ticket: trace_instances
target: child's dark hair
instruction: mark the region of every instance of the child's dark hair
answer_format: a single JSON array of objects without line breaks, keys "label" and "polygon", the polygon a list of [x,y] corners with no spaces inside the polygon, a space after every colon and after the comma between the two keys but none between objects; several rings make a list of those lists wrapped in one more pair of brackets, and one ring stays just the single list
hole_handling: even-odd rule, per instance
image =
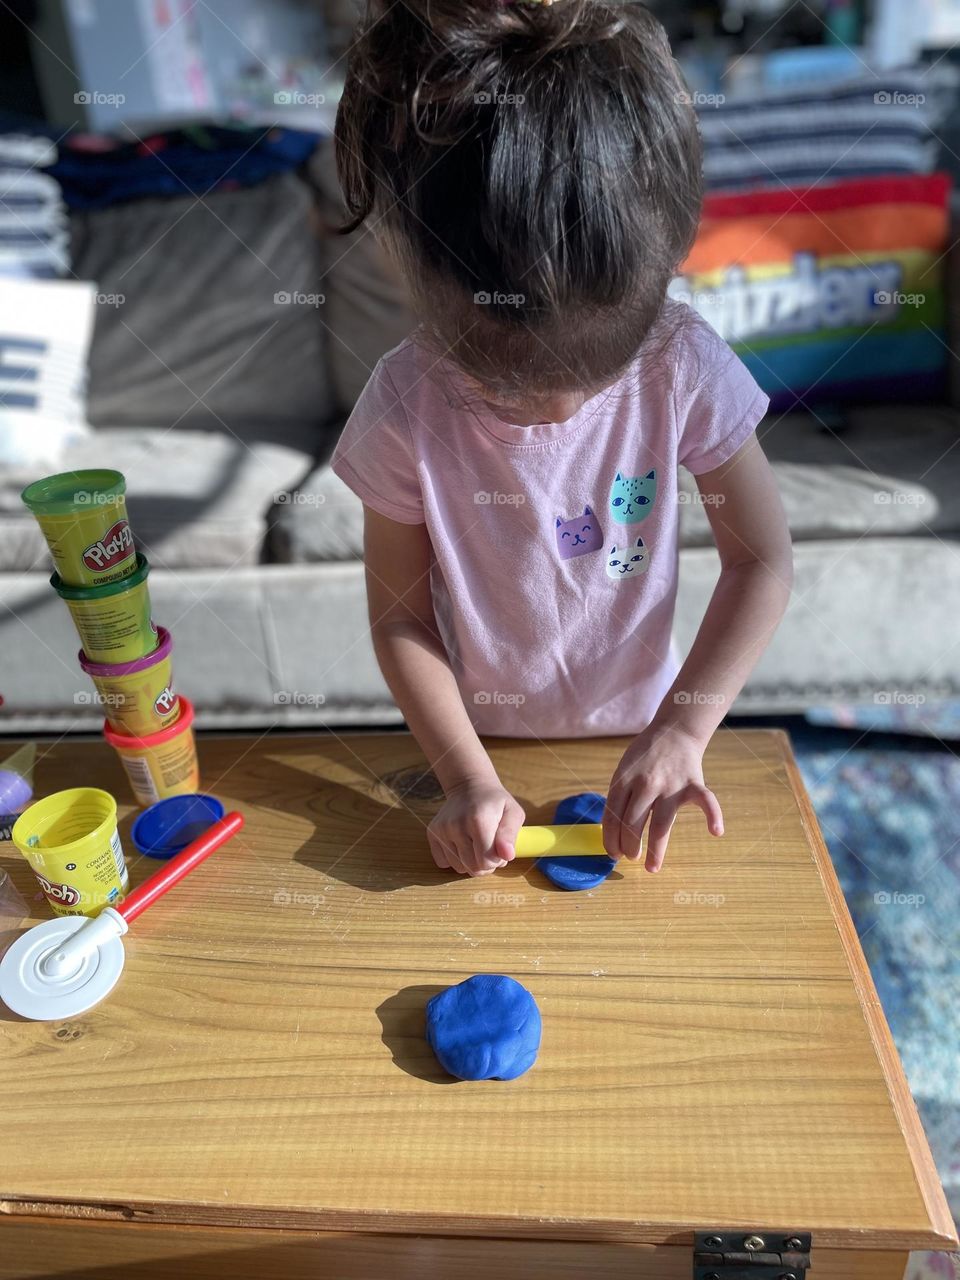
[{"label": "child's dark hair", "polygon": [[560,0],[553,4],[495,0],[370,0],[350,57],[336,128],[336,159],[353,230],[369,217],[401,264],[427,335],[474,381],[502,396],[599,387],[618,377],[634,358],[661,310],[667,285],[695,235],[701,203],[701,153],[696,121],[659,22],[642,6],[597,0]]}]

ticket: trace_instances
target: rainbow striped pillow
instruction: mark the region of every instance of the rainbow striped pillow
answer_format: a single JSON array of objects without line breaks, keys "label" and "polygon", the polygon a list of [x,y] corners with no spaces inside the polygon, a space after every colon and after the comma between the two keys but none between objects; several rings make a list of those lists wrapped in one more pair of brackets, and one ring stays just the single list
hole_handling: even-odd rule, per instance
[{"label": "rainbow striped pillow", "polygon": [[948,176],[933,174],[871,178],[798,189],[707,196],[697,241],[668,293],[691,304],[736,351],[769,396],[774,410],[850,401],[939,398],[946,393],[944,256],[948,243]]}]

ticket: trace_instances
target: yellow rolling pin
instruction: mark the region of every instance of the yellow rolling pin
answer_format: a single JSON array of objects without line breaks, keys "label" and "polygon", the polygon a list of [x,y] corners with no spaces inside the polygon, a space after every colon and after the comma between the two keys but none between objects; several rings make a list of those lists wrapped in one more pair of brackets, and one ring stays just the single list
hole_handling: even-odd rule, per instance
[{"label": "yellow rolling pin", "polygon": [[530,825],[522,827],[517,836],[515,851],[517,858],[537,858],[547,855],[555,857],[572,856],[605,856],[601,824],[578,824],[551,826]]}]

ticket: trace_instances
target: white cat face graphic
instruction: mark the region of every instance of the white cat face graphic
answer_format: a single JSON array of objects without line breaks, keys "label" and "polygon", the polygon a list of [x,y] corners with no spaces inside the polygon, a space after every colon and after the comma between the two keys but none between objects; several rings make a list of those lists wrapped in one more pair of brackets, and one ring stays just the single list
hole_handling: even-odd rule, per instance
[{"label": "white cat face graphic", "polygon": [[607,557],[606,571],[607,575],[615,580],[620,580],[637,576],[645,572],[648,567],[648,554],[642,538],[638,537],[634,543],[624,548],[619,548],[615,545],[611,547]]}]

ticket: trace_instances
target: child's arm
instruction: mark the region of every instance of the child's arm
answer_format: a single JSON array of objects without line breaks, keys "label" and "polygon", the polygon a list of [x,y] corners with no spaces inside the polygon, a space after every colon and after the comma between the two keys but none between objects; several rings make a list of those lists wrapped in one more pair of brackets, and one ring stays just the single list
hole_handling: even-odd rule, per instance
[{"label": "child's arm", "polygon": [[723,834],[723,818],[716,798],[703,782],[702,757],[708,741],[730,707],[778,626],[789,599],[792,582],[792,552],[789,532],[773,473],[753,435],[730,460],[715,470],[697,477],[720,555],[722,571],[691,650],[651,725],[632,742],[612,778],[604,827],[605,846],[613,856],[639,857],[644,827],[648,824],[646,870],[658,871],[662,863],[673,823],[680,806],[693,802],[703,810],[711,834]]},{"label": "child's arm", "polygon": [[370,623],[375,652],[388,686],[445,792],[446,801],[426,831],[436,864],[473,875],[491,871],[513,858],[515,837],[525,817],[521,808],[504,788],[468,717],[436,625],[429,582],[432,552],[426,525],[398,523],[365,506],[364,554]]}]

